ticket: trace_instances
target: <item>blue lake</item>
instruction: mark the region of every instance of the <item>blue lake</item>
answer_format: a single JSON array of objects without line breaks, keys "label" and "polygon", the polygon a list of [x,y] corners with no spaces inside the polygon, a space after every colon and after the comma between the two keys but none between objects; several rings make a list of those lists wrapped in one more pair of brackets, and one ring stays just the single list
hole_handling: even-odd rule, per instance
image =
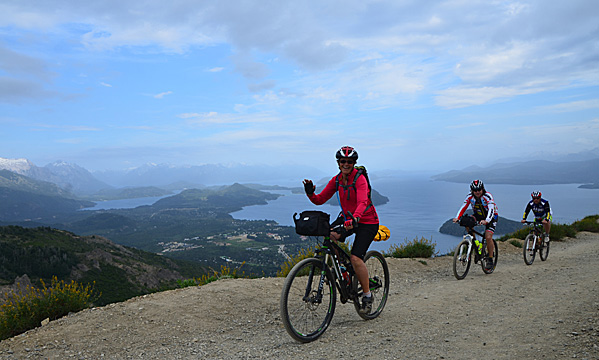
[{"label": "blue lake", "polygon": [[172,194],[162,196],[138,198],[126,199],[112,200],[98,201],[94,207],[86,208],[81,211],[90,210],[98,210],[119,209],[134,208],[139,206],[150,205],[163,198],[175,195],[177,193],[181,191],[178,191]]},{"label": "blue lake", "polygon": [[[387,196],[390,200],[386,205],[376,206],[382,224],[387,226],[391,231],[391,238],[384,242],[374,242],[371,248],[386,251],[391,244],[399,244],[423,237],[430,239],[437,244],[436,248],[441,255],[453,250],[461,238],[439,233],[438,229],[447,220],[454,217],[458,209],[469,191],[468,184],[460,184],[427,180],[386,179],[372,180],[372,186],[383,195]],[[494,197],[497,204],[500,216],[514,220],[520,220],[532,190],[540,190],[551,205],[554,215],[554,223],[570,223],[590,215],[599,213],[599,190],[579,189],[577,185],[511,185],[489,184],[485,187]],[[315,209],[327,212],[335,216],[340,212],[339,206],[324,205],[320,206],[313,205],[304,194],[293,194],[289,191],[271,191],[284,195],[266,205],[247,206],[243,210],[230,214],[237,219],[260,220],[266,219],[276,221],[282,225],[293,225],[292,215],[296,212]],[[297,186],[302,186],[299,180]]]}]

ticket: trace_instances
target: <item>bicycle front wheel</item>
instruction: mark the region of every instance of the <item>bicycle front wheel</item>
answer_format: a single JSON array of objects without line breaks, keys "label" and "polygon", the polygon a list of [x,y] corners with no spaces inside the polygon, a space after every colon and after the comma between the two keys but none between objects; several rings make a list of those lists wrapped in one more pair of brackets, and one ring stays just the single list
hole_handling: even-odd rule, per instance
[{"label": "bicycle front wheel", "polygon": [[286,278],[281,295],[280,304],[281,318],[286,330],[292,338],[300,342],[307,343],[315,340],[325,332],[331,321],[335,310],[336,298],[336,291],[334,278],[328,266],[324,266],[323,261],[315,258],[309,258],[303,260],[294,266]]},{"label": "bicycle front wheel", "polygon": [[369,280],[369,287],[373,297],[372,310],[368,313],[360,313],[360,297],[363,293],[356,276],[353,277],[354,287],[358,289],[357,293],[358,297],[354,300],[354,306],[360,317],[366,320],[374,319],[380,315],[387,301],[388,297],[390,282],[388,265],[383,255],[377,251],[371,250],[366,253],[364,260],[366,266],[368,270]]},{"label": "bicycle front wheel", "polygon": [[542,241],[541,247],[540,245],[539,250],[540,259],[544,262],[547,258],[549,251],[551,242],[544,242],[544,238]]},{"label": "bicycle front wheel", "polygon": [[465,278],[469,270],[471,263],[471,258],[468,254],[469,241],[463,240],[456,248],[454,252],[453,267],[454,276],[459,280],[461,280]]},{"label": "bicycle front wheel", "polygon": [[534,235],[532,234],[528,234],[530,235],[527,235],[524,241],[523,248],[523,253],[524,261],[526,265],[531,265],[534,261],[536,249],[535,248],[536,244],[535,243],[536,240]]}]

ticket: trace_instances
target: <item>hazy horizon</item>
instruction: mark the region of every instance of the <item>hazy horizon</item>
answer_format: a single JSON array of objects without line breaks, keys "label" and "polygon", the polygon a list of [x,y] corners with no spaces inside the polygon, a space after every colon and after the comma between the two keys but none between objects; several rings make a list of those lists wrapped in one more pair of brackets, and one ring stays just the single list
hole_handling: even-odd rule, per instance
[{"label": "hazy horizon", "polygon": [[27,158],[39,167],[60,160],[78,165],[90,171],[118,170],[150,163],[177,165],[227,164],[312,166],[324,172],[335,171],[334,151],[346,144],[357,148],[361,162],[374,170],[442,172],[474,165],[485,167],[503,159],[523,159],[543,153],[546,159],[594,149],[599,139],[599,26],[599,8],[594,0],[551,1],[525,0],[516,2],[452,1],[416,2],[387,0],[347,2],[319,1],[225,1],[204,3],[182,0],[133,2],[108,0],[98,3],[69,0],[19,1],[0,3],[0,158]]}]

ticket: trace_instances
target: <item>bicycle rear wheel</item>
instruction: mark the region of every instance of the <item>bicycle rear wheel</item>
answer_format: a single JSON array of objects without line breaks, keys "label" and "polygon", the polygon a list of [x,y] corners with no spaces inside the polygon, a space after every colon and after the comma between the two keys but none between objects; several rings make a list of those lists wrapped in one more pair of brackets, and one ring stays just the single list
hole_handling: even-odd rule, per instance
[{"label": "bicycle rear wheel", "polygon": [[532,234],[528,234],[530,235],[527,235],[524,241],[523,248],[523,253],[524,261],[526,265],[531,265],[534,261],[536,251],[535,246],[535,242],[536,240],[534,235]]},{"label": "bicycle rear wheel", "polygon": [[547,259],[550,247],[550,241],[545,243],[543,238],[540,248],[539,246],[539,252],[540,258],[543,262],[544,261]]},{"label": "bicycle rear wheel", "polygon": [[453,272],[456,279],[461,280],[465,278],[469,270],[471,263],[471,256],[472,255],[468,256],[468,252],[469,242],[464,239],[456,248],[454,252],[453,267]]},{"label": "bicycle rear wheel", "polygon": [[383,255],[376,251],[372,250],[367,252],[364,259],[365,264],[368,270],[370,291],[373,297],[372,310],[368,314],[360,313],[360,298],[363,293],[356,276],[354,276],[353,283],[354,288],[356,288],[358,296],[354,301],[354,306],[360,317],[366,320],[374,319],[380,315],[387,301],[388,297],[390,283],[388,266]]},{"label": "bicycle rear wheel", "polygon": [[[335,310],[336,296],[335,280],[328,266],[323,267],[323,262],[315,258],[309,258],[303,260],[294,266],[286,278],[281,295],[280,304],[281,318],[288,334],[297,341],[307,343],[315,340],[325,332],[331,321]],[[319,292],[319,286],[322,281],[322,290]]]}]

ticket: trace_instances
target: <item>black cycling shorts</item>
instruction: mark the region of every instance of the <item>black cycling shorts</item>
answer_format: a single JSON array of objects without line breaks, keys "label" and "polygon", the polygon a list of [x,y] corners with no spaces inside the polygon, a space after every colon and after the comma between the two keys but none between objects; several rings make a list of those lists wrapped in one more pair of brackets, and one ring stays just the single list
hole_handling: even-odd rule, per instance
[{"label": "black cycling shorts", "polygon": [[[351,254],[356,256],[363,260],[367,252],[377,233],[379,228],[379,224],[361,224],[346,232],[341,236],[340,241],[344,241],[347,237],[353,235],[351,234],[356,234],[351,251]],[[338,225],[343,224],[344,220],[343,216],[339,216],[331,225],[331,227]]]},{"label": "black cycling shorts", "polygon": [[[485,226],[485,231],[488,231],[494,234],[494,233],[496,229],[498,218],[498,216],[494,216],[490,222]],[[477,221],[485,220],[484,218],[482,219],[478,219],[478,217],[474,216],[477,218]]]}]

